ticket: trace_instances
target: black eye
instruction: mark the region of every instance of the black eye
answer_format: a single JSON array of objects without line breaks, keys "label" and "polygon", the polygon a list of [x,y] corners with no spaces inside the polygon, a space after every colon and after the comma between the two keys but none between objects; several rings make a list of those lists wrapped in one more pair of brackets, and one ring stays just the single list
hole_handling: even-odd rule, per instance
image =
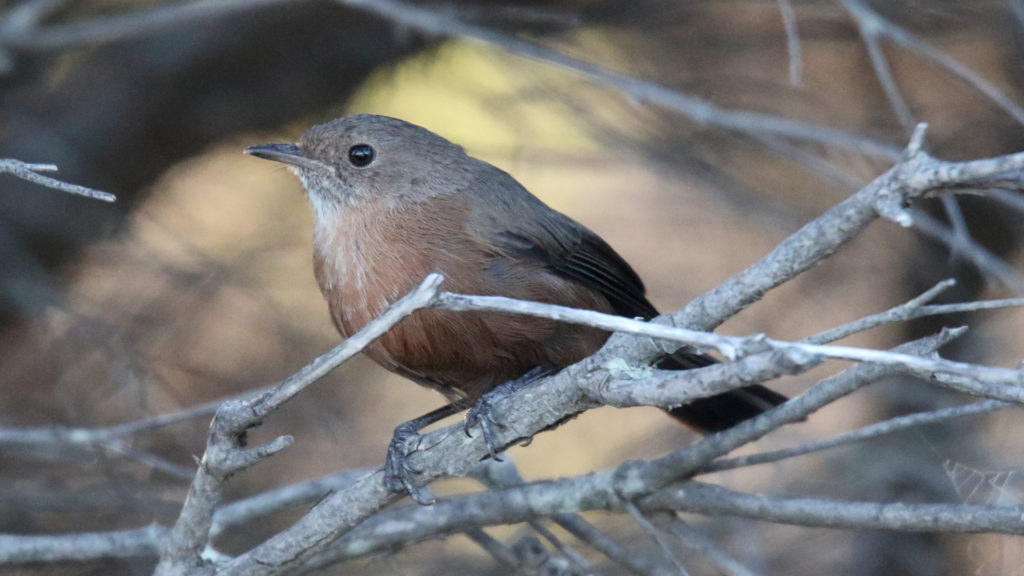
[{"label": "black eye", "polygon": [[356,144],[349,149],[348,154],[349,163],[357,167],[364,167],[370,164],[375,159],[375,151],[372,146],[365,144]]}]

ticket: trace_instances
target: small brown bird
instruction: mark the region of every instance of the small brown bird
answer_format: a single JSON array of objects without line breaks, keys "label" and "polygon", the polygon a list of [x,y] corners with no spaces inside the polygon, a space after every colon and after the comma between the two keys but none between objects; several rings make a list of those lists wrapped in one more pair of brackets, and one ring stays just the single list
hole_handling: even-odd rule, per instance
[{"label": "small brown bird", "polygon": [[[580,224],[547,206],[501,169],[467,155],[462,148],[422,127],[390,117],[357,114],[312,127],[294,144],[271,144],[248,148],[245,153],[286,164],[303,182],[315,216],[314,273],[341,337],[350,337],[433,272],[444,274],[446,290],[466,294],[503,296],[649,319],[659,314],[646,298],[644,286],[635,272],[604,240]],[[487,312],[459,312],[428,309],[415,312],[364,351],[382,367],[441,392],[451,404],[397,427],[385,465],[387,487],[397,492],[404,488],[420,503],[426,500],[411,482],[413,473],[405,463],[411,441],[423,427],[473,405],[481,396],[505,383],[520,384],[575,363],[599,349],[610,334],[597,329],[526,316]],[[722,430],[785,401],[785,397],[758,385],[696,401],[669,411],[674,417],[703,432]],[[715,360],[683,348],[659,362],[659,369],[684,369],[706,366]],[[493,453],[489,414],[479,408],[467,414],[467,424],[479,423]]]}]

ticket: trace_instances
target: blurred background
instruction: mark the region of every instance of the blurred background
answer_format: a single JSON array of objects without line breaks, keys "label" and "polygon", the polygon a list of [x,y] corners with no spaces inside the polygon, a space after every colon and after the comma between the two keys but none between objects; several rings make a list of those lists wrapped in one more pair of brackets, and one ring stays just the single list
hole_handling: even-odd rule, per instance
[{"label": "blurred background", "polygon": [[[392,115],[423,125],[511,173],[544,201],[597,231],[638,270],[658,308],[672,311],[757,260],[793,231],[892,165],[916,121],[928,121],[930,150],[943,159],[970,159],[1024,150],[1024,4],[1014,0],[900,0],[862,4],[852,0],[616,1],[612,0],[383,2],[371,12],[331,0],[200,3],[118,0],[30,0],[0,2],[0,157],[60,165],[59,178],[117,194],[116,205],[74,197],[3,176],[0,190],[0,425],[102,427],[168,413],[276,383],[338,343],[311,271],[311,216],[299,184],[285,169],[240,154],[250,144],[295,140],[307,127],[351,112]],[[921,203],[912,230],[881,221],[841,253],[723,325],[721,333],[797,339],[903,302],[947,276],[959,282],[943,299],[957,301],[1020,295],[1021,198],[998,192]],[[174,522],[207,433],[210,413],[102,447],[0,445],[0,532],[26,534],[119,529]],[[874,501],[1019,503],[1021,413],[1009,410],[907,432],[860,446],[705,478],[735,489],[785,495]],[[394,426],[441,405],[442,399],[359,358],[315,384],[254,433],[258,440],[291,433],[295,446],[229,482],[228,501],[342,469],[380,466]],[[930,536],[796,528],[720,518],[687,518],[752,569],[769,574],[1011,574],[1022,570],[1024,550],[1020,538],[1000,536]],[[588,412],[511,454],[527,480],[571,475],[661,455],[696,438],[654,409],[604,409]],[[890,417],[969,401],[917,381],[883,381],[754,445],[750,451],[790,446]],[[1012,310],[899,324],[852,337],[849,344],[885,348],[946,326],[970,324],[971,333],[943,352],[947,357],[1012,367],[1022,358],[1022,313]],[[500,574],[505,570],[461,535],[326,569],[328,574]],[[152,571],[152,559],[15,567],[16,574],[143,574]],[[226,553],[240,553],[298,518],[300,509],[221,536],[215,544]],[[627,517],[597,514],[588,516],[617,540],[653,555],[657,549]],[[772,384],[792,395],[843,366],[831,363],[810,374]],[[764,129],[777,118],[809,124],[812,137],[793,137]],[[650,101],[630,81],[673,92],[678,105]],[[478,488],[470,480],[445,480],[434,485],[441,494]],[[525,526],[490,530],[507,543],[531,533]],[[694,117],[693,102],[711,103],[728,116]],[[715,574],[699,557],[686,557],[691,574]],[[621,573],[592,555],[602,573]]]}]

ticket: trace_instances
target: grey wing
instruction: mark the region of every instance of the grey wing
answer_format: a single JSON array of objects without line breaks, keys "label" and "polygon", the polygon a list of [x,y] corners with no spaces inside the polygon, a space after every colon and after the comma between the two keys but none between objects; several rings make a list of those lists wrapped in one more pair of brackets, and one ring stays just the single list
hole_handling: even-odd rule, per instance
[{"label": "grey wing", "polygon": [[[510,176],[495,168],[489,174],[491,182],[480,182],[487,200],[476,214],[478,228],[476,233],[488,235],[495,244],[517,257],[535,262],[559,277],[581,284],[604,296],[618,315],[648,319],[658,315],[657,311],[646,298],[644,284],[631,266],[602,239],[583,225],[552,209],[527,191]],[[517,214],[514,222],[496,216],[500,214]]]}]

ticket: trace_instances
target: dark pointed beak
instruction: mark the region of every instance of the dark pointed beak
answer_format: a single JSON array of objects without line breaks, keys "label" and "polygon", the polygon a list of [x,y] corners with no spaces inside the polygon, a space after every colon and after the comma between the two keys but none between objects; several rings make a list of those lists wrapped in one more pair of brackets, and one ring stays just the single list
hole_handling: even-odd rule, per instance
[{"label": "dark pointed beak", "polygon": [[299,147],[293,144],[266,144],[245,148],[244,153],[264,159],[280,162],[285,164],[313,169],[322,168],[321,164],[314,159],[307,156],[301,151]]}]

